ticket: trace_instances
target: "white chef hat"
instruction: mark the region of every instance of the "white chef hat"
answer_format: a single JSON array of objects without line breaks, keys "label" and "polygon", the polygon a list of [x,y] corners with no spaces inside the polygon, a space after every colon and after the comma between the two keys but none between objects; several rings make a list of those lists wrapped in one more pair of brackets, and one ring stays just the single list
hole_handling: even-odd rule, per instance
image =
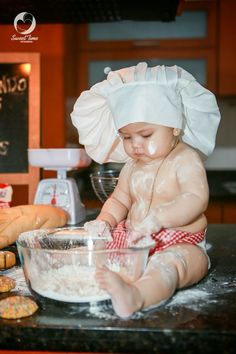
[{"label": "white chef hat", "polygon": [[131,123],[144,122],[182,129],[182,140],[200,151],[206,156],[210,155],[214,148],[216,134],[220,119],[220,114],[215,97],[211,92],[199,84],[193,76],[183,69],[177,66],[168,67],[164,66],[147,67],[147,63],[139,63],[138,65],[114,71],[110,71],[106,80],[96,84],[89,90],[82,92],[75,104],[71,116],[73,124],[78,130],[80,143],[84,145],[87,152],[91,158],[100,163],[109,162],[127,162],[128,157],[124,150],[122,141],[119,137],[118,130]]}]

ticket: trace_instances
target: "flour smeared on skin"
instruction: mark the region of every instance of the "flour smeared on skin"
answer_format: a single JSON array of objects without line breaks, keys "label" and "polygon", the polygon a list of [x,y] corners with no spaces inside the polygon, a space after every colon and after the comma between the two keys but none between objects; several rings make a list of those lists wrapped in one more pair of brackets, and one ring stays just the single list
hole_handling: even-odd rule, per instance
[{"label": "flour smeared on skin", "polygon": [[136,199],[139,200],[142,198],[143,198],[143,192],[146,194],[154,180],[153,172],[151,173],[147,171],[144,169],[145,170],[140,170],[133,172],[131,182],[131,190]]},{"label": "flour smeared on skin", "polygon": [[152,141],[150,141],[148,145],[148,151],[150,155],[154,155],[157,151],[157,146],[156,142]]},{"label": "flour smeared on skin", "polygon": [[158,193],[162,192],[165,187],[167,184],[165,180],[163,178],[159,183],[154,186],[154,189],[156,193]]},{"label": "flour smeared on skin", "polygon": [[141,218],[142,219],[146,216],[147,210],[149,206],[152,195],[152,185],[154,182],[154,178],[153,173],[148,172],[145,168],[144,170],[135,171],[132,175],[131,182],[131,192],[135,197],[134,203],[133,203],[131,211],[131,215],[135,215],[137,220]]},{"label": "flour smeared on skin", "polygon": [[[186,260],[184,256],[181,252],[169,250],[167,250],[155,254],[152,256],[150,261],[148,262],[154,267],[159,267],[159,264],[161,264],[165,266],[165,267],[172,263],[176,260],[176,261],[181,263],[184,270],[185,269],[186,271],[187,267],[187,263]],[[185,255],[187,255],[187,251],[185,249]],[[180,249],[181,248],[177,245],[176,247]]]},{"label": "flour smeared on skin", "polygon": [[158,269],[161,275],[163,282],[167,283],[168,286],[171,290],[172,288],[172,294],[174,293],[178,280],[178,274],[176,268],[175,269],[173,265],[167,265],[163,262],[160,262],[159,265]]}]

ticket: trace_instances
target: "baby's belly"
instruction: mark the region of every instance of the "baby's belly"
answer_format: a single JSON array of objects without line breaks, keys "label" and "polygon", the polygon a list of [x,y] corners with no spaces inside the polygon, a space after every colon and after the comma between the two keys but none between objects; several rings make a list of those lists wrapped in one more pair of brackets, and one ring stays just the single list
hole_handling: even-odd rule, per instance
[{"label": "baby's belly", "polygon": [[197,219],[191,223],[190,224],[179,227],[174,228],[177,229],[194,233],[202,230],[206,229],[207,225],[207,220],[204,214],[202,214],[202,215],[197,218],[199,219]]},{"label": "baby's belly", "polygon": [[[149,212],[150,209],[148,204],[144,202],[142,203],[138,203],[133,205],[127,217],[128,224],[132,226],[134,228],[142,223],[143,220],[148,216]],[[207,227],[207,220],[204,214],[201,214],[197,219],[190,223],[189,224],[177,227],[174,226],[169,228],[171,228],[181,230],[194,233],[203,230]],[[159,227],[157,224],[157,229],[159,229]]]}]

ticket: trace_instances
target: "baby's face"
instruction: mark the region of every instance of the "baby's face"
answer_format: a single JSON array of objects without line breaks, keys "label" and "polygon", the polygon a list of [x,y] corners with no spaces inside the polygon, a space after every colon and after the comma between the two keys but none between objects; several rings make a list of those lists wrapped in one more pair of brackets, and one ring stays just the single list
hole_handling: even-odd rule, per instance
[{"label": "baby's face", "polygon": [[139,160],[145,162],[149,162],[153,160],[165,158],[173,148],[176,142],[176,138],[173,134],[173,128],[163,126],[155,124],[143,123],[132,123],[118,130],[123,140],[124,148],[126,152],[131,158],[135,160]]}]

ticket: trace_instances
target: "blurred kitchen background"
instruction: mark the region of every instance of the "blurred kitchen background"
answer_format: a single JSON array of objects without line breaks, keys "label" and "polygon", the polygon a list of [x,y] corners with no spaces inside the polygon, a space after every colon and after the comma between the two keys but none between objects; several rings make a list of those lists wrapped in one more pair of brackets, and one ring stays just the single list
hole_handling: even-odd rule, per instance
[{"label": "blurred kitchen background", "polygon": [[[40,53],[41,67],[41,148],[78,147],[78,137],[76,129],[71,125],[70,114],[76,99],[82,91],[106,77],[103,72],[104,67],[108,66],[114,69],[144,61],[153,66],[160,64],[172,65],[177,64],[192,73],[200,83],[215,93],[222,113],[222,118],[217,138],[216,150],[206,163],[211,193],[207,215],[210,223],[236,223],[236,50],[235,29],[236,0],[207,0],[203,1],[193,0],[148,0],[144,1],[122,0],[62,0],[39,3],[35,1],[0,0],[0,52],[10,52],[14,53],[25,52]],[[10,40],[14,32],[13,22],[16,15],[22,11],[26,11],[34,15],[37,25],[32,35],[39,38],[32,43],[22,43]],[[121,167],[111,164],[104,166],[92,164],[90,168],[73,173],[80,187],[82,199],[87,207],[100,207],[101,204],[93,193],[88,174],[95,169]],[[13,205],[27,204],[27,186],[15,186],[14,187]],[[52,177],[52,172],[43,175]]]}]

